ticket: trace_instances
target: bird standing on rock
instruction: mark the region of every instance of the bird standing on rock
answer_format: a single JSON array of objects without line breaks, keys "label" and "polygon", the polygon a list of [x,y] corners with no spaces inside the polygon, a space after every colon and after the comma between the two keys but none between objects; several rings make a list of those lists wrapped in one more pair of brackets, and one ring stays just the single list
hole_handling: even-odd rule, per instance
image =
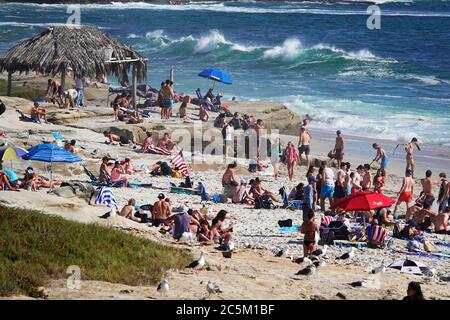
[{"label": "bird standing on rock", "polygon": [[209,297],[211,294],[221,293],[223,292],[218,285],[210,281],[208,281],[208,283],[206,287],[207,292]]}]

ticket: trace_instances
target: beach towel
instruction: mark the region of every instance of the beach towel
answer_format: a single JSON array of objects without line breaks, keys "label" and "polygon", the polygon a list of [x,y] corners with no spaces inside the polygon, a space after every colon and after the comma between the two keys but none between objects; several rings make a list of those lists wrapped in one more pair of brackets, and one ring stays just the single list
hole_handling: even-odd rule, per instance
[{"label": "beach towel", "polygon": [[164,148],[160,148],[153,145],[151,145],[148,149],[150,153],[162,155],[171,155],[172,153],[172,152]]},{"label": "beach towel", "polygon": [[299,224],[293,224],[292,227],[280,227],[279,229],[281,234],[282,233],[294,233],[298,232],[298,230],[300,226]]},{"label": "beach towel", "polygon": [[184,159],[182,150],[180,150],[180,152],[176,155],[174,155],[171,159],[171,163],[178,169],[179,169],[183,176],[188,177],[189,175],[187,164],[186,164]]},{"label": "beach towel", "polygon": [[57,132],[52,132],[52,135],[54,139],[58,142],[62,142],[64,140],[62,135],[60,134],[62,133],[55,131]]},{"label": "beach towel", "polygon": [[95,201],[95,204],[99,205],[106,205],[109,207],[113,206],[117,208],[118,208],[118,204],[116,198],[113,193],[111,188],[107,187],[103,187],[99,189],[98,194]]}]

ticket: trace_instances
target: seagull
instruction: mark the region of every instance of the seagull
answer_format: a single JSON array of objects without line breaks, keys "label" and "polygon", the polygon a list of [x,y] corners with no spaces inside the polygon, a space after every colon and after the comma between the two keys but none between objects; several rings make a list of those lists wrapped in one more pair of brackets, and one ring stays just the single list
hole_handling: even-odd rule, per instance
[{"label": "seagull", "polygon": [[281,257],[286,256],[286,255],[288,251],[288,246],[283,247],[285,248],[280,249],[275,253],[275,257]]},{"label": "seagull", "polygon": [[228,246],[228,251],[233,251],[235,247],[234,243],[233,241],[229,241]]},{"label": "seagull", "polygon": [[99,217],[99,218],[106,219],[112,217],[112,210],[108,212],[107,212],[104,214],[100,216]]},{"label": "seagull", "polygon": [[160,283],[157,288],[157,292],[161,293],[161,295],[165,295],[169,290],[169,284],[167,280],[165,279],[163,279]]},{"label": "seagull", "polygon": [[320,267],[324,267],[326,264],[322,257],[319,258],[319,259],[313,262],[313,264],[316,268]]},{"label": "seagull", "polygon": [[366,287],[368,285],[367,281],[363,280],[359,280],[361,281],[356,281],[349,284],[353,287]]},{"label": "seagull", "polygon": [[312,264],[312,260],[307,257],[300,257],[302,258],[298,258],[294,260],[294,262],[300,264],[305,263]]},{"label": "seagull", "polygon": [[317,268],[313,265],[315,264],[311,264],[309,265],[303,269],[298,271],[296,274],[297,275],[301,275],[310,276],[315,273],[316,269]]},{"label": "seagull", "polygon": [[326,255],[328,249],[328,245],[325,244],[323,247],[323,249],[320,249],[320,248],[312,252],[311,255],[319,257],[321,257],[325,255]]},{"label": "seagull", "polygon": [[353,258],[355,255],[355,249],[353,246],[350,251],[350,252],[345,253],[341,256],[336,259],[346,260],[345,259]]},{"label": "seagull", "polygon": [[221,293],[223,292],[218,285],[210,281],[208,281],[208,283],[206,287],[206,289],[209,295],[217,293]]},{"label": "seagull", "polygon": [[192,268],[196,270],[198,270],[202,269],[205,264],[205,260],[204,253],[205,252],[201,251],[199,258],[190,263],[186,268]]},{"label": "seagull", "polygon": [[372,269],[371,272],[372,274],[376,274],[381,273],[386,271],[386,267],[384,265],[384,260],[381,265]]}]

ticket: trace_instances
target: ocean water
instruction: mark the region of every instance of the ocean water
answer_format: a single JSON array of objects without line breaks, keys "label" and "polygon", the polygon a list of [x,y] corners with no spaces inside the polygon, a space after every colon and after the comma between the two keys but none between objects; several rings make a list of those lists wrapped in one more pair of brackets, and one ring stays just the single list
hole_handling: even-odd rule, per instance
[{"label": "ocean water", "polygon": [[[158,5],[140,2],[130,3],[115,2],[107,5],[81,5],[81,23],[98,26],[119,40],[129,44],[149,58],[148,82],[156,87],[163,80],[167,78],[170,67],[175,67],[175,90],[192,94],[197,87],[205,91],[211,86],[210,82],[197,76],[202,69],[209,67],[221,68],[231,73],[233,85],[216,84],[216,89],[228,97],[234,96],[239,100],[271,100],[284,103],[297,112],[313,117],[312,127],[328,130],[340,130],[353,135],[404,142],[415,136],[422,142],[450,146],[450,1],[387,1],[379,0],[378,4],[381,10],[381,30],[369,30],[366,26],[368,4],[336,3],[332,4],[284,2],[203,2],[182,6]],[[48,25],[64,24],[69,15],[66,5],[0,4],[0,52],[40,31]]]}]

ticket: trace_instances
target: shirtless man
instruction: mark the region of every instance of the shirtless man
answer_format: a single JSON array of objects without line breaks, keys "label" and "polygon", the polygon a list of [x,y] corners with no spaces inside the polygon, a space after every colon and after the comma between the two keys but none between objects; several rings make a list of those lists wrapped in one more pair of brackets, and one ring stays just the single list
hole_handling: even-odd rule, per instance
[{"label": "shirtless man", "polygon": [[408,168],[405,173],[405,177],[403,179],[402,185],[399,191],[398,196],[397,202],[395,206],[394,213],[394,217],[396,213],[398,208],[402,202],[406,203],[407,212],[409,209],[409,203],[411,202],[414,189],[414,180],[412,177],[412,171]]},{"label": "shirtless man", "polygon": [[72,153],[76,153],[77,151],[75,147],[76,141],[77,140],[73,139],[69,142],[68,140],[65,144],[64,147],[64,149]]},{"label": "shirtless man", "polygon": [[369,164],[365,164],[364,167],[364,171],[363,178],[361,182],[361,186],[363,191],[368,190],[371,188],[372,184],[372,176],[370,170],[370,166]]},{"label": "shirtless man", "polygon": [[302,126],[300,130],[299,140],[298,144],[298,148],[300,159],[299,165],[301,166],[302,159],[301,158],[301,157],[304,152],[306,157],[307,163],[308,168],[309,166],[309,160],[310,146],[310,142],[312,138],[310,134],[307,130],[306,127]]},{"label": "shirtless man", "polygon": [[405,217],[405,222],[407,223],[413,218],[416,213],[422,209],[422,205],[420,203],[416,202],[412,206],[407,209]]},{"label": "shirtless man", "polygon": [[412,172],[412,176],[414,179],[414,166],[413,153],[414,147],[415,145],[420,152],[421,150],[417,142],[418,142],[417,138],[414,137],[410,142],[405,145],[406,157],[406,167],[407,171],[409,168]]},{"label": "shirtless man", "polygon": [[143,153],[147,152],[152,145],[153,145],[153,141],[152,136],[153,138],[153,133],[148,131],[146,133],[146,137],[143,144],[140,152]]},{"label": "shirtless man", "polygon": [[380,169],[387,171],[386,170],[388,160],[386,151],[379,145],[376,143],[375,142],[372,146],[377,152],[376,156],[372,161],[372,163],[381,160]]},{"label": "shirtless man", "polygon": [[422,191],[426,198],[430,200],[430,205],[432,205],[434,201],[433,189],[433,185],[435,185],[439,183],[439,182],[433,179],[432,178],[432,172],[431,170],[427,170],[425,174],[425,178],[421,179]]},{"label": "shirtless man", "polygon": [[121,135],[119,136],[108,131],[104,131],[103,133],[105,137],[109,139],[109,141],[105,143],[110,144],[115,142],[119,142],[121,144],[128,145],[131,141],[133,144],[133,140],[129,141],[131,140],[125,135]]},{"label": "shirtless man", "polygon": [[344,151],[344,140],[343,138],[340,130],[339,129],[336,133],[336,139],[334,148],[332,152],[335,156],[335,158],[337,161],[337,167],[339,168],[341,167],[341,163],[343,159]]},{"label": "shirtless man", "polygon": [[152,211],[152,222],[153,226],[158,226],[162,224],[164,224],[165,220],[170,216],[171,212],[170,206],[170,202],[166,201],[165,196],[165,195],[161,193],[157,196],[159,200],[155,202]]},{"label": "shirtless man", "polygon": [[417,228],[423,231],[424,231],[430,227],[431,223],[431,222],[438,214],[431,209],[431,205],[428,203],[424,203],[423,208],[415,213],[414,218],[415,224]]},{"label": "shirtless man", "polygon": [[450,211],[450,207],[447,207],[447,208],[432,219],[434,226],[435,233],[444,234],[450,234],[449,217]]},{"label": "shirtless man", "polygon": [[168,150],[172,150],[175,147],[176,143],[171,139],[170,134],[166,132],[162,138],[158,140],[157,145],[158,148],[163,148]]},{"label": "shirtless man", "polygon": [[40,107],[38,102],[34,102],[34,104],[31,110],[31,118],[36,122],[40,123],[42,119],[46,123],[48,123],[45,109]]},{"label": "shirtless man", "polygon": [[135,217],[133,213],[134,211],[134,207],[136,204],[136,203],[135,199],[129,199],[128,204],[123,207],[119,214],[120,216],[139,222],[140,220],[136,217]]}]

